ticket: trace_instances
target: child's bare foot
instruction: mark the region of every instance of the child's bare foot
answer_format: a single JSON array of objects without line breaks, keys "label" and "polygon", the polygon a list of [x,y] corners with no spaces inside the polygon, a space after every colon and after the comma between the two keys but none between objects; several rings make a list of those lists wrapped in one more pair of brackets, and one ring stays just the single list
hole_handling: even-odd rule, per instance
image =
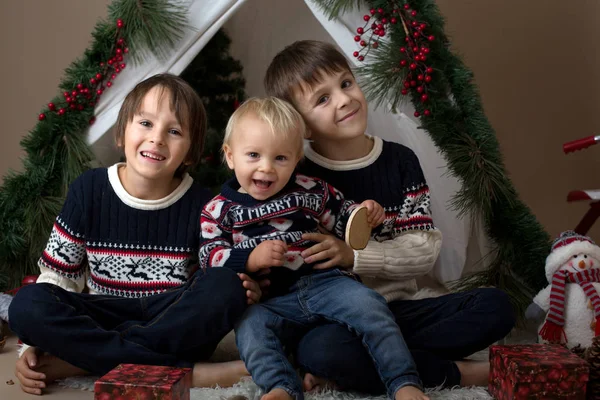
[{"label": "child's bare foot", "polygon": [[456,364],[461,374],[461,379],[460,386],[487,386],[489,377],[490,365],[488,361],[463,360],[464,361],[456,361]]},{"label": "child's bare foot", "polygon": [[54,382],[56,380],[74,376],[88,375],[88,372],[69,363],[57,357],[47,353],[43,353],[39,355],[37,366],[36,365],[35,371],[45,374],[44,382],[47,384]]},{"label": "child's bare foot", "polygon": [[192,383],[193,387],[213,387],[217,386],[224,387],[230,387],[239,382],[242,378],[250,375],[241,359],[234,361],[219,363],[195,363],[193,370],[193,379]]},{"label": "child's bare foot", "polygon": [[268,393],[262,396],[260,400],[294,400],[290,395],[289,393],[284,390],[279,388],[275,388]]},{"label": "child's bare foot", "polygon": [[418,388],[414,386],[404,386],[396,392],[395,396],[395,400],[429,400],[429,398]]},{"label": "child's bare foot", "polygon": [[303,390],[306,392],[319,392],[325,390],[334,390],[339,388],[334,382],[321,377],[317,377],[309,373],[306,373],[303,380]]}]

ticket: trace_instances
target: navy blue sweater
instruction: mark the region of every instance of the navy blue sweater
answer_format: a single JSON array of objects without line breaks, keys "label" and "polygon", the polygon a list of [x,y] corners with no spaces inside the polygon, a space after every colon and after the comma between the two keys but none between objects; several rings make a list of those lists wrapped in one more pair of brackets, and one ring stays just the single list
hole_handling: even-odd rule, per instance
[{"label": "navy blue sweater", "polygon": [[297,174],[291,177],[287,185],[276,195],[264,201],[259,201],[246,194],[238,192],[240,186],[235,177],[224,185],[221,194],[212,199],[204,208],[201,218],[202,240],[200,251],[200,266],[205,267],[228,267],[240,272],[246,271],[246,266],[249,255],[261,242],[268,240],[280,240],[286,242],[288,249],[284,266],[271,268],[269,295],[274,296],[283,293],[301,276],[312,273],[312,265],[304,263],[300,253],[315,243],[301,239],[302,233],[317,232],[319,224],[343,240],[348,217],[358,204],[346,200],[340,192],[322,180]]},{"label": "navy blue sweater", "polygon": [[116,164],[109,169],[100,168],[87,171],[75,180],[70,186],[65,203],[54,225],[47,245],[39,262],[42,273],[42,281],[55,283],[70,289],[79,290],[83,288],[88,263],[90,272],[86,283],[92,293],[136,297],[155,294],[184,283],[189,277],[191,261],[197,258],[200,214],[203,206],[210,198],[210,193],[186,175],[177,189],[162,200],[140,200],[129,195],[119,182]]}]

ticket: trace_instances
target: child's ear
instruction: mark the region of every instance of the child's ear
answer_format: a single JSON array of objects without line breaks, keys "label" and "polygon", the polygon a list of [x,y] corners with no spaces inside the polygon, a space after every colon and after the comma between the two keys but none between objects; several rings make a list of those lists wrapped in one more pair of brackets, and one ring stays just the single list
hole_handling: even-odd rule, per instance
[{"label": "child's ear", "polygon": [[232,170],[234,169],[234,165],[233,160],[232,150],[230,146],[226,144],[224,144],[223,147],[223,152],[225,156],[225,159],[229,168]]}]

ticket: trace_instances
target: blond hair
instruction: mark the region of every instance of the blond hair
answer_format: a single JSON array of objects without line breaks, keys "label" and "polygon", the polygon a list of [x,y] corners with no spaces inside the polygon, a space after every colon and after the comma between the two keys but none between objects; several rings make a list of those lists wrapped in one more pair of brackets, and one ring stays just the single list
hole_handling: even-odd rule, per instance
[{"label": "blond hair", "polygon": [[303,157],[303,140],[306,134],[306,126],[302,117],[291,104],[284,100],[274,97],[258,98],[254,97],[244,101],[236,111],[231,116],[226,127],[223,146],[230,146],[231,139],[237,125],[244,116],[251,115],[268,124],[273,135],[280,136],[287,141],[289,140],[294,141],[297,146],[299,159]]}]

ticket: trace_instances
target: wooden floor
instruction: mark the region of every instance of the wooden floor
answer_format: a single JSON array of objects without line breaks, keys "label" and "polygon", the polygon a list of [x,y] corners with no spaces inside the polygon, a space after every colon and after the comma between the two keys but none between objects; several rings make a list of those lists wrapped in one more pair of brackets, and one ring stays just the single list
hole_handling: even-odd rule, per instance
[{"label": "wooden floor", "polygon": [[[0,399],[5,400],[30,400],[39,398],[38,396],[30,395],[23,392],[20,387],[18,381],[14,375],[15,364],[17,357],[17,338],[14,336],[10,336],[3,350],[0,351]],[[59,386],[55,384],[44,390],[43,400],[50,399],[73,400],[91,400],[95,397],[92,392],[65,388]]]}]

